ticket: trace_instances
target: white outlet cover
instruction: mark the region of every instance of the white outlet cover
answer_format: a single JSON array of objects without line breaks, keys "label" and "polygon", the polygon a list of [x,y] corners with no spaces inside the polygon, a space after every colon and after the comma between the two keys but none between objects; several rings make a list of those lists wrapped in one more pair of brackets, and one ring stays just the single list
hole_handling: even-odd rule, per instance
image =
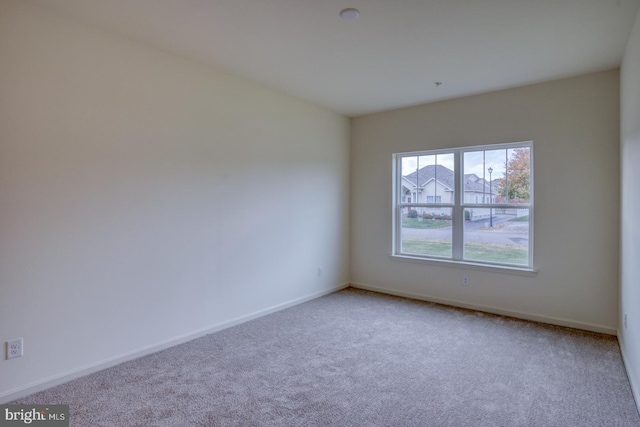
[{"label": "white outlet cover", "polygon": [[11,359],[23,356],[23,338],[17,338],[19,339],[12,340],[7,342],[7,359]]}]

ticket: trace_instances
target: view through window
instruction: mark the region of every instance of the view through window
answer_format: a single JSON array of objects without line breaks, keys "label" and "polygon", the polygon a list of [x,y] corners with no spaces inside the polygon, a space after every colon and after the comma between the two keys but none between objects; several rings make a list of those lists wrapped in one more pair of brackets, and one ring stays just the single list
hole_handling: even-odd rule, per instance
[{"label": "view through window", "polygon": [[532,268],[533,159],[531,142],[395,154],[394,199],[394,255]]}]

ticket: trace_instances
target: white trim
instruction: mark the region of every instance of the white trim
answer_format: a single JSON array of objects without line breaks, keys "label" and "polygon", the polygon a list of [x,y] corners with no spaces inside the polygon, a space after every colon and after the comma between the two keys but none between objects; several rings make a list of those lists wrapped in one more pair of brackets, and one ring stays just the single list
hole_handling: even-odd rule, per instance
[{"label": "white trim", "polygon": [[426,185],[433,181],[434,181],[444,187],[450,191],[453,191],[453,189],[441,181],[441,180],[434,177],[432,178],[431,178],[422,185],[419,187],[423,188],[427,186]]},{"label": "white trim", "polygon": [[70,381],[117,365],[135,359],[208,335],[284,309],[324,296],[346,288],[351,285],[347,283],[322,291],[318,292],[251,313],[231,319],[203,329],[176,337],[130,352],[71,370],[0,394],[0,405]]},{"label": "white trim", "polygon": [[[454,152],[454,205],[452,209],[452,260],[461,260],[463,256],[464,240],[464,209],[459,200],[464,200],[463,181],[465,180],[455,176],[455,171],[460,171],[462,167],[461,152]],[[401,256],[400,252],[394,255]]]},{"label": "white trim", "polygon": [[405,177],[407,176],[403,176],[400,178],[410,185],[404,185],[410,190],[414,189],[412,188],[417,188],[415,182],[411,182],[410,180]]},{"label": "white trim", "polygon": [[381,293],[425,301],[437,303],[450,306],[464,308],[494,314],[549,324],[611,335],[616,335],[617,330],[613,328],[561,318],[541,315],[477,304],[471,304],[460,301],[401,291],[358,283],[352,281],[351,286],[355,288]]},{"label": "white trim", "polygon": [[493,264],[486,262],[461,261],[442,258],[426,258],[401,254],[389,254],[390,258],[393,260],[405,262],[434,265],[453,268],[461,268],[507,274],[527,276],[533,277],[537,275],[537,270],[526,267],[509,266],[501,264]]},{"label": "white trim", "polygon": [[[447,262],[458,264],[466,264],[496,268],[503,268],[508,271],[521,271],[534,272],[534,226],[533,215],[534,207],[533,203],[534,197],[534,163],[533,140],[516,142],[451,148],[447,149],[392,153],[393,166],[392,201],[394,207],[392,217],[392,257],[417,259],[422,259],[426,261]],[[529,209],[527,261],[526,267],[515,264],[473,260],[464,260],[464,212],[466,208],[479,207],[486,209],[512,209],[522,205],[506,204],[496,204],[493,197],[493,190],[489,192],[490,203],[485,202],[486,195],[483,191],[483,203],[466,203],[464,199],[467,193],[481,193],[473,191],[466,191],[464,182],[467,175],[473,175],[479,178],[476,174],[465,174],[464,154],[468,153],[504,149],[507,157],[509,149],[527,148],[530,154],[529,167],[529,180],[531,199],[527,206],[521,209]],[[404,181],[410,182],[402,173],[401,163],[403,158],[437,155],[442,154],[453,154],[454,166],[454,204],[420,203],[404,203],[399,195],[398,191],[405,187]],[[400,209],[409,206],[413,208],[422,207],[429,207],[433,205],[439,208],[452,207],[452,235],[451,240],[452,252],[451,257],[445,257],[441,258],[436,256],[407,253],[402,251],[401,215]],[[486,178],[483,171],[483,188],[486,188]],[[440,182],[434,178],[430,178],[421,188],[433,180]],[[416,200],[419,182],[416,186]]]},{"label": "white trim", "polygon": [[401,209],[409,207],[414,208],[452,208],[456,207],[452,204],[444,203],[411,203],[403,202],[398,204],[398,205]]},{"label": "white trim", "polygon": [[624,342],[622,337],[622,333],[618,329],[617,334],[618,340],[620,347],[622,359],[626,374],[630,384],[631,390],[636,404],[636,408],[638,411],[639,416],[640,414],[640,384],[634,383],[635,378],[631,373],[632,371],[628,368],[633,365],[627,360]]},{"label": "white trim", "polygon": [[402,192],[402,185],[398,186],[395,184],[399,181],[401,182],[403,178],[401,175],[401,169],[398,165],[398,158],[394,153],[392,156],[392,169],[393,179],[391,184],[392,196],[391,202],[392,216],[392,241],[391,252],[396,253],[400,250],[398,243],[400,234],[398,216],[401,216],[400,208],[397,202],[399,199],[401,202]]}]

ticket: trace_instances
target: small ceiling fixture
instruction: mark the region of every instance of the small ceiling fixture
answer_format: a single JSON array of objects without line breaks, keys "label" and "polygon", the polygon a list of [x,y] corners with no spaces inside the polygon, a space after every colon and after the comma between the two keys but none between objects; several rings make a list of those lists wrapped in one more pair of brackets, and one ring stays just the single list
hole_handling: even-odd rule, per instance
[{"label": "small ceiling fixture", "polygon": [[347,8],[340,11],[340,17],[345,20],[350,21],[357,19],[359,17],[360,13],[357,9],[353,8]]}]

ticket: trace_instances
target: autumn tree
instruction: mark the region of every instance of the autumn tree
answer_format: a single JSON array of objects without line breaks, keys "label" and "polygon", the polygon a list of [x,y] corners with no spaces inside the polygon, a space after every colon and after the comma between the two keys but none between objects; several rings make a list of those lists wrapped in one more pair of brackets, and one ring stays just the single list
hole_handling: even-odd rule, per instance
[{"label": "autumn tree", "polygon": [[496,186],[497,191],[503,200],[502,202],[512,203],[525,202],[529,202],[530,196],[530,148],[517,148],[512,151],[511,156],[506,163],[506,171],[505,176],[499,179]]}]

